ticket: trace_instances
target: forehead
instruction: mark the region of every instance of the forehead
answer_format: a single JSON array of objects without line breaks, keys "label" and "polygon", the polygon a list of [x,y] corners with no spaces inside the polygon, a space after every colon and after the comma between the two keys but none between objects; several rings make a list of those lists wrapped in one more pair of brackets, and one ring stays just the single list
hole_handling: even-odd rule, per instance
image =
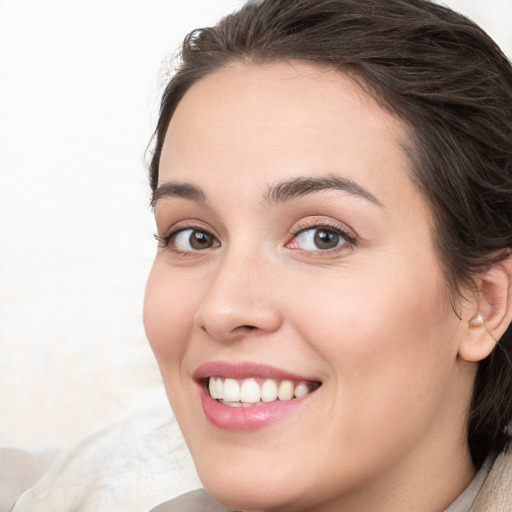
[{"label": "forehead", "polygon": [[161,156],[159,185],[171,179],[200,184],[206,190],[210,183],[215,187],[220,179],[234,187],[261,187],[286,178],[317,173],[337,173],[365,183],[369,189],[374,188],[384,195],[394,194],[398,185],[413,187],[408,175],[410,164],[402,148],[406,139],[405,130],[401,122],[382,107],[349,76],[327,68],[300,62],[275,62],[263,64],[237,64],[222,69],[195,83],[184,96],[170,122]]}]

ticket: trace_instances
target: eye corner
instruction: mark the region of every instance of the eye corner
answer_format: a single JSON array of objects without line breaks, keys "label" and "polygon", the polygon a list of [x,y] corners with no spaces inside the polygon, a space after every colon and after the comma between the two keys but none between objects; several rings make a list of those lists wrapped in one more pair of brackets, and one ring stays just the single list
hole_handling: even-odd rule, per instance
[{"label": "eye corner", "polygon": [[157,243],[158,248],[164,248],[168,246],[170,240],[168,235],[159,235],[158,233],[154,233],[153,236]]}]

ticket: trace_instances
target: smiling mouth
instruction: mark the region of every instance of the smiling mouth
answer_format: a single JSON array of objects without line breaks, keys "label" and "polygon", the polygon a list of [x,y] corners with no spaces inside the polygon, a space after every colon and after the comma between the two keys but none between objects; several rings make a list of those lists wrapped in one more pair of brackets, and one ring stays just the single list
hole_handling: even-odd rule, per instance
[{"label": "smiling mouth", "polygon": [[300,398],[313,392],[321,386],[321,382],[307,381],[294,381],[286,379],[281,380],[271,379],[258,379],[254,378],[240,379],[216,377],[212,376],[205,379],[210,396],[215,400],[224,405],[231,407],[244,407],[261,406],[269,403],[283,401],[288,401]]}]

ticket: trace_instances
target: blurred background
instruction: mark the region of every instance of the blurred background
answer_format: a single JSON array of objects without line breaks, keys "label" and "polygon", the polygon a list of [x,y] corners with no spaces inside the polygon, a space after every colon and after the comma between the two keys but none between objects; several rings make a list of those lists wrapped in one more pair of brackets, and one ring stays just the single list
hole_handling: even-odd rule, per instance
[{"label": "blurred background", "polygon": [[[144,0],[91,0],[82,3],[65,0],[0,0],[0,445],[35,449],[51,446],[67,446],[102,427],[145,410],[168,407],[158,370],[144,335],[142,315],[144,284],[156,249],[144,157],[156,120],[160,95],[172,57],[184,36],[194,28],[211,24],[243,3],[236,0]],[[512,0],[448,0],[441,2],[465,13],[483,26],[508,54],[512,56]]]}]

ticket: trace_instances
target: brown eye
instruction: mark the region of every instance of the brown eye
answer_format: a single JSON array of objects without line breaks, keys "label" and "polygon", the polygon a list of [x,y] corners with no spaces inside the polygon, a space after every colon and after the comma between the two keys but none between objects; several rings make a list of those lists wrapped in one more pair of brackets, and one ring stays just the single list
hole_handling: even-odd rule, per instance
[{"label": "brown eye", "polygon": [[354,240],[347,234],[340,230],[324,227],[313,227],[304,230],[297,234],[293,243],[293,248],[312,252],[325,251],[347,245],[350,246],[354,244]]},{"label": "brown eye", "polygon": [[335,247],[339,245],[340,238],[339,234],[333,231],[323,229],[319,230],[316,230],[314,237],[314,242],[315,246],[319,249],[330,249]]},{"label": "brown eye", "polygon": [[172,240],[172,244],[177,251],[187,252],[198,251],[215,247],[220,245],[213,235],[207,232],[193,229],[186,229],[175,234]]},{"label": "brown eye", "polygon": [[206,233],[198,231],[193,231],[189,238],[190,246],[194,249],[199,250],[212,247],[214,240],[212,236]]}]

